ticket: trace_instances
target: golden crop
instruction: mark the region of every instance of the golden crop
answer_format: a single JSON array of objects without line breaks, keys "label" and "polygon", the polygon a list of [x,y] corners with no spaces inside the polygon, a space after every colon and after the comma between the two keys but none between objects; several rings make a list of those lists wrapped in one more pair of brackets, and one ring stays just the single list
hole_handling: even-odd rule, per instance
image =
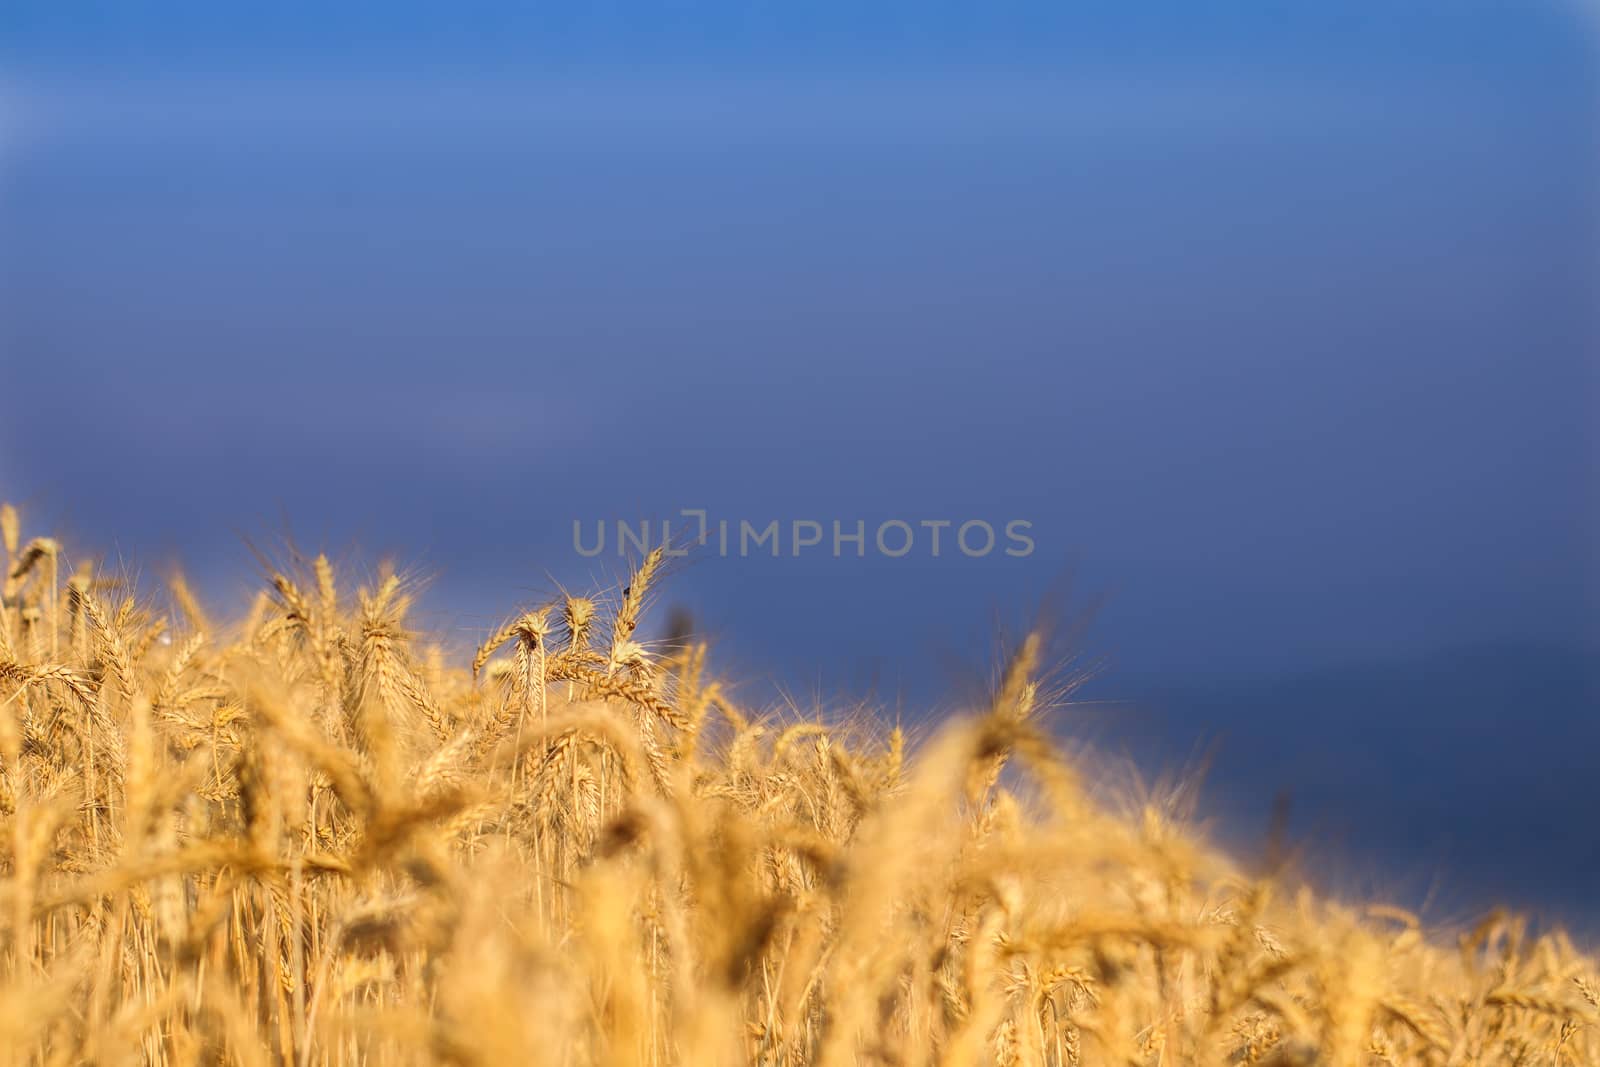
[{"label": "golden crop", "polygon": [[1132,817],[1110,811],[1046,733],[1037,637],[1017,647],[986,706],[909,748],[899,729],[749,716],[707,675],[703,645],[652,653],[633,638],[660,560],[649,556],[618,596],[570,599],[515,616],[460,667],[407,629],[408,586],[389,571],[352,594],[322,556],[278,572],[239,623],[214,625],[181,581],[172,582],[170,611],[86,566],[70,569],[56,541],[21,539],[16,511],[6,507],[0,682],[0,1055],[15,1063],[629,1065],[1303,1065],[1600,1064],[1596,964],[1557,935],[1528,939],[1519,923],[1496,916],[1448,945],[1398,909],[1351,910],[1240,872],[1152,801]]}]

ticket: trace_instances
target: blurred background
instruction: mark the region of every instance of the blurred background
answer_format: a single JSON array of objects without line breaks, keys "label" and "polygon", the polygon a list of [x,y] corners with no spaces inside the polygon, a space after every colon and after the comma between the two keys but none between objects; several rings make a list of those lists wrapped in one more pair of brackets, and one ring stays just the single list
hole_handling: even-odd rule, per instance
[{"label": "blurred background", "polygon": [[1594,9],[1542,3],[956,5],[936,2],[765,4],[56,4],[16,0],[0,10],[0,493],[74,546],[149,577],[180,560],[219,605],[258,577],[248,542],[399,560],[432,577],[419,621],[466,647],[518,605],[616,578],[626,562],[574,551],[572,523],[675,519],[684,507],[737,521],[1029,520],[1032,555],[727,558],[704,550],[678,562],[659,608],[681,605],[752,703],[876,703],[916,725],[961,708],[994,666],[996,644],[1044,608],[1061,621],[1063,651],[1103,666],[1057,719],[1064,731],[1156,773],[1208,767],[1200,808],[1227,841],[1259,842],[1275,807],[1336,888],[1395,896],[1446,920],[1499,899],[1593,930],[1600,884],[1600,697],[1595,424],[1600,151]]}]

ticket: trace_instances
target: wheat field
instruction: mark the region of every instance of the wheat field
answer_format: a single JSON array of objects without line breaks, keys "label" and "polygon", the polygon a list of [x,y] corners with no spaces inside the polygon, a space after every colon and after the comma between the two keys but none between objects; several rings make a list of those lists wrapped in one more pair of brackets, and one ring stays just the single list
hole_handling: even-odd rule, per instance
[{"label": "wheat field", "polygon": [[458,659],[406,627],[414,589],[388,568],[352,591],[325,557],[288,559],[235,621],[213,620],[180,578],[148,596],[43,537],[26,539],[12,507],[0,512],[6,556],[0,642],[0,1048],[12,1063],[626,1065],[1307,1065],[1600,1064],[1597,965],[1558,934],[1534,937],[1505,915],[1447,935],[1392,907],[1340,905],[1241,871],[1153,798],[1132,812],[1109,806],[1050,735],[1050,712],[1068,687],[1051,684],[1037,634],[1013,648],[986,703],[916,742],[863,714],[834,723],[740,709],[708,671],[703,644],[650,649],[634,639],[662,558],[647,556],[623,589],[525,610]]}]

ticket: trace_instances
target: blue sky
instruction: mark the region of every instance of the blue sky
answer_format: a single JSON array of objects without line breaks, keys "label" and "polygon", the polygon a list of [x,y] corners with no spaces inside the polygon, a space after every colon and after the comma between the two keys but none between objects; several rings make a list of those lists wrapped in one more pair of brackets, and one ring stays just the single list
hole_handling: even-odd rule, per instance
[{"label": "blue sky", "polygon": [[[130,551],[226,556],[232,535],[289,516],[305,536],[424,556],[452,606],[496,612],[504,574],[574,578],[566,519],[668,515],[695,505],[737,517],[1027,517],[1039,526],[1041,550],[1029,563],[918,573],[927,561],[802,584],[799,633],[846,588],[928,615],[903,586],[950,589],[982,626],[1067,565],[1111,596],[1104,625],[1112,650],[1162,669],[1332,656],[1500,636],[1574,637],[1592,622],[1592,396],[1595,148],[1593,42],[1576,8],[1481,4],[1235,5],[1224,18],[1191,5],[910,5],[495,7],[453,18],[434,5],[276,6],[244,16],[209,5],[102,6],[98,14],[23,3],[5,14],[7,322],[23,409],[4,438],[7,480],[95,540],[117,535]],[[690,582],[725,626],[755,626],[741,597],[752,578],[789,598],[792,575],[717,560]],[[858,648],[866,671],[902,657],[836,625],[814,654],[775,634],[787,669]]]},{"label": "blue sky", "polygon": [[1497,65],[1545,67],[1553,53],[1581,54],[1592,8],[1577,3],[1435,2],[1320,4],[1247,2],[1220,7],[1169,2],[989,5],[917,0],[862,5],[825,1],[810,4],[696,3],[482,3],[467,9],[414,2],[323,4],[291,1],[247,10],[171,1],[153,4],[84,3],[69,11],[58,5],[24,2],[7,6],[7,52],[30,65],[64,69],[182,67],[190,71],[249,65],[272,71],[382,69],[414,75],[500,68],[525,73],[526,64],[715,64],[737,69],[858,64],[877,70],[891,62],[980,63],[1008,70],[1027,65],[1057,70],[1064,62],[1116,65],[1142,59],[1168,68],[1191,63],[1226,63],[1253,69],[1338,69],[1357,61],[1365,72],[1447,67],[1479,76]]},{"label": "blue sky", "polygon": [[[1073,611],[1104,598],[1086,645],[1113,660],[1102,696],[1191,678],[1268,678],[1356,661],[1405,660],[1472,643],[1586,646],[1595,634],[1596,70],[1591,8],[1520,3],[961,5],[854,5],[422,5],[7,5],[0,20],[0,339],[7,401],[0,425],[0,487],[75,538],[152,572],[178,556],[220,591],[252,575],[239,533],[268,543],[287,521],[307,547],[394,553],[435,575],[427,621],[467,642],[518,603],[619,569],[572,552],[572,519],[666,517],[691,506],[736,519],[1030,519],[1038,548],[1029,559],[691,560],[670,583],[737,676],[776,679],[788,690],[948,704],[948,678],[986,669],[998,619],[1017,626],[1070,571]],[[1448,730],[1451,708],[1415,709]]]}]

